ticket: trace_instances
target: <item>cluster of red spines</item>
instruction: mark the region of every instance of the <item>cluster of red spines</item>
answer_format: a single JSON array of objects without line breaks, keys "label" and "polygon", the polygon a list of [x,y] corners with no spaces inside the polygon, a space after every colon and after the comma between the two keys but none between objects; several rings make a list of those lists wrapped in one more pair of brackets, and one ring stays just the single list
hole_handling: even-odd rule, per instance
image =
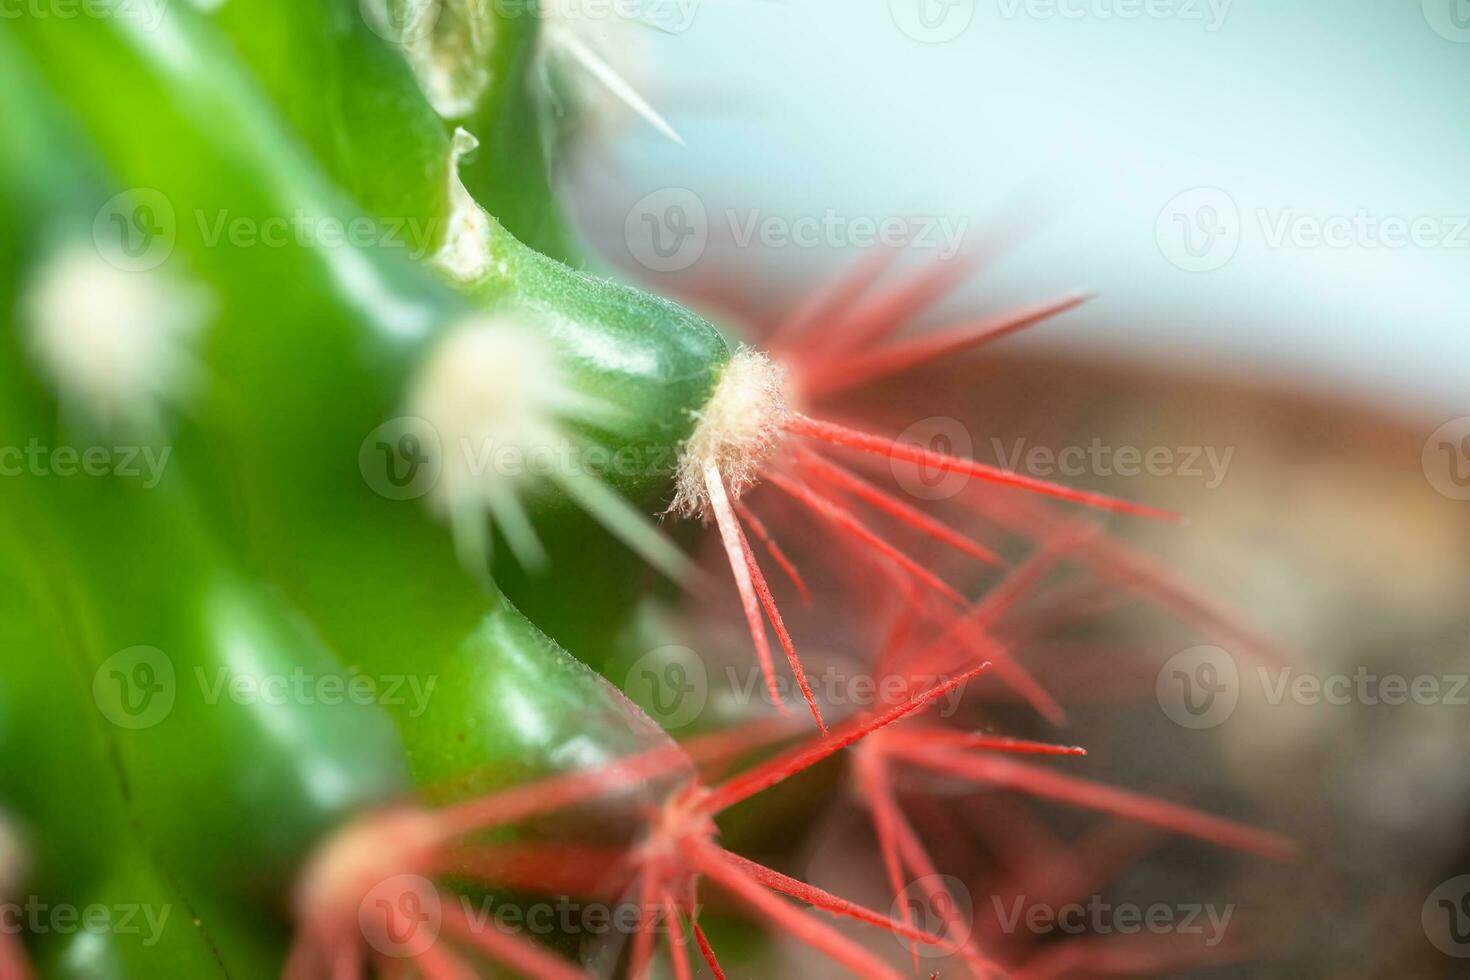
[{"label": "cluster of red spines", "polygon": [[[560,775],[440,811],[448,845],[426,871],[542,894],[605,898],[634,895],[643,915],[624,957],[628,977],[646,976],[658,951],[656,922],[670,923],[664,948],[674,977],[684,980],[696,952],[716,978],[725,976],[699,921],[699,884],[712,884],[764,921],[862,977],[898,977],[884,959],[785,899],[883,929],[911,944],[916,974],[920,944],[950,955],[974,976],[1057,976],[1084,965],[1094,972],[1140,973],[1237,955],[1231,947],[1202,950],[1176,936],[1072,939],[1031,952],[989,920],[963,921],[920,831],[897,791],[895,773],[1010,791],[1111,815],[1115,821],[1069,846],[992,794],[983,796],[999,867],[983,891],[1062,903],[1099,888],[1162,831],[1274,858],[1290,856],[1291,844],[1274,835],[1148,796],[1073,777],[1016,756],[1082,756],[1084,749],[979,733],[916,715],[986,671],[1055,725],[1066,720],[1061,704],[1016,657],[1016,646],[1050,623],[1084,619],[1141,595],[1237,649],[1273,656],[1269,646],[1139,552],[1084,519],[1048,505],[1044,497],[1107,511],[1169,519],[1173,515],[888,439],[806,414],[822,399],[1007,335],[1078,305],[1080,296],[944,328],[912,340],[892,339],[898,329],[958,284],[962,265],[929,267],[898,285],[862,298],[893,257],[880,251],[787,318],[768,339],[800,402],[784,421],[785,439],[761,473],[762,494],[779,494],[852,563],[842,562],[856,609],[871,611],[876,643],[869,668],[875,679],[901,677],[909,692],[903,703],[827,726],[750,539],[760,545],[806,603],[812,590],[752,493],[734,498],[712,467],[706,476],[712,512],[772,702],[782,708],[766,626],[769,622],[820,732],[744,770],[712,778],[747,753],[798,737],[793,718],[776,715],[627,758],[600,769]],[[912,880],[944,921],[936,932],[917,927],[904,901],[893,919],[723,849],[717,842],[719,813],[849,748],[854,796],[870,815],[887,883],[901,897]],[[904,535],[992,568],[1004,564],[990,544],[930,515],[860,471],[865,459],[921,465],[971,479],[956,501],[985,526],[1038,543],[975,602],[917,558]],[[488,832],[672,776],[678,787],[645,814],[642,838],[627,848],[474,842]],[[445,932],[478,955],[537,976],[572,977],[583,973],[530,941],[492,928],[477,931],[446,901]],[[464,961],[441,946],[411,962],[429,980],[462,975]],[[1084,569],[1090,577],[1047,592],[1041,585],[1063,563]],[[898,536],[880,533],[861,507],[888,521]],[[882,622],[878,611],[895,606],[898,613]]]}]

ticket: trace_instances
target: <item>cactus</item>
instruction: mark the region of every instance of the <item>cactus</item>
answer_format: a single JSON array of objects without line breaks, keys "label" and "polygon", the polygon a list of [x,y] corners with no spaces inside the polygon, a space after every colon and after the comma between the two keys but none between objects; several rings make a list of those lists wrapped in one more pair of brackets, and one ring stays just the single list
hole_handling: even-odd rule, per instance
[{"label": "cactus", "polygon": [[[1008,757],[1078,757],[1082,749],[981,733],[931,716],[934,705],[991,676],[1054,721],[1063,709],[1017,658],[1009,625],[1086,605],[1046,582],[1055,567],[1075,565],[1108,588],[1151,598],[1206,633],[1244,635],[1243,628],[1086,519],[1090,510],[1169,520],[1158,509],[1051,484],[853,426],[841,399],[867,384],[970,349],[1076,306],[1074,296],[905,340],[897,333],[958,281],[951,266],[876,287],[892,256],[879,253],[795,311],[769,336],[728,334],[681,304],[589,272],[554,194],[553,168],[585,122],[623,105],[641,123],[675,135],[613,59],[623,39],[586,35],[553,6],[421,0],[305,0],[136,7],[116,0],[77,20],[26,16],[0,24],[0,101],[16,138],[0,149],[1,446],[125,448],[150,464],[146,478],[67,478],[31,470],[0,480],[0,588],[6,593],[0,721],[0,902],[34,894],[54,906],[171,910],[150,933],[30,931],[0,937],[0,975],[134,977],[577,976],[724,975],[719,955],[761,962],[741,916],[787,934],[858,976],[898,976],[888,957],[832,926],[829,915],[854,920],[981,977],[1010,970],[949,913],[937,928],[851,902],[741,855],[735,837],[769,834],[777,789],[829,774],[847,782],[872,819],[885,876],[896,893],[943,870],[891,786],[897,766],[1024,792],[1271,858],[1291,848],[1268,832]],[[724,574],[689,553],[703,534],[723,557],[774,712],[705,719],[680,743],[612,682],[661,616],[705,630]],[[853,659],[891,694],[883,704],[844,715],[822,705],[765,570],[773,566],[807,602],[832,604],[855,623]],[[468,912],[493,905],[528,912],[547,895],[631,906],[619,942],[595,943],[564,922],[529,936]],[[917,464],[965,478],[964,502],[1006,538],[932,512],[884,486],[883,469]],[[820,592],[795,559],[816,549],[840,559]],[[810,718],[789,710],[768,625]],[[964,563],[941,576],[930,544]],[[802,798],[797,819],[813,824],[822,801]],[[734,902],[704,911],[709,891]]]}]

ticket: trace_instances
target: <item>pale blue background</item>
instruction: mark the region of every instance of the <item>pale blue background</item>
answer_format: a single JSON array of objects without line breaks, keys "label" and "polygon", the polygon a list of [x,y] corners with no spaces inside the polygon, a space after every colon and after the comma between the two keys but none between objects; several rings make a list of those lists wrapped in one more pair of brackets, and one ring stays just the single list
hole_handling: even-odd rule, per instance
[{"label": "pale blue background", "polygon": [[[641,60],[649,70],[643,86],[688,141],[682,149],[631,123],[586,154],[575,184],[591,233],[615,262],[635,268],[618,239],[629,203],[659,186],[688,186],[711,205],[798,216],[831,207],[847,215],[939,214],[974,217],[972,232],[1025,189],[1046,204],[1051,220],[1023,248],[968,288],[971,309],[1043,299],[1081,286],[1099,297],[1024,342],[1068,345],[1100,356],[1159,359],[1187,369],[1262,374],[1303,387],[1364,394],[1413,416],[1431,418],[1470,413],[1470,248],[1268,248],[1255,209],[1329,217],[1365,209],[1380,216],[1470,216],[1470,0],[1234,0],[1217,30],[1185,17],[1101,18],[1119,0],[1070,0],[1081,18],[1034,16],[1045,5],[976,0],[970,25],[949,43],[921,44],[898,28],[889,0],[703,1],[684,33],[652,36]],[[1238,253],[1218,271],[1190,273],[1169,264],[1154,231],[1161,209],[1181,191],[1203,185],[1225,189],[1244,215]],[[844,255],[790,248],[740,259],[786,282],[841,265]],[[1431,17],[1448,26],[1451,3],[1459,4],[1465,44],[1436,34]]]}]

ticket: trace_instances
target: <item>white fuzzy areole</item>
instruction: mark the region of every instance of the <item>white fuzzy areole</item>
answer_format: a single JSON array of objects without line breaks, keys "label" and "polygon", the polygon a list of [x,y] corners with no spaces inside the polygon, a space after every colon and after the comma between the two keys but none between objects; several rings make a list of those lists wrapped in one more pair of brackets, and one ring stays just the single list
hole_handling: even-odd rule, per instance
[{"label": "white fuzzy areole", "polygon": [[190,350],[213,305],[205,290],[159,269],[128,271],[106,262],[92,245],[75,244],[62,249],[41,266],[26,290],[22,310],[28,326],[30,349],[41,372],[53,383],[65,404],[79,408],[96,424],[159,425],[166,405],[181,403],[203,380],[203,370]]},{"label": "white fuzzy areole", "polygon": [[676,494],[669,510],[682,516],[704,518],[708,513],[709,497],[704,474],[710,463],[719,472],[731,496],[737,498],[757,481],[760,469],[779,443],[784,423],[789,414],[786,370],[759,351],[742,347],[725,366],[714,391],[704,408],[695,413],[695,428],[684,446],[676,476]]},{"label": "white fuzzy areole", "polygon": [[497,465],[497,452],[508,447],[522,453],[556,444],[555,405],[563,384],[553,351],[532,325],[507,312],[475,315],[452,329],[428,357],[409,396],[408,414],[428,421],[438,434],[443,467],[431,501],[443,510],[493,492],[496,483],[507,484],[520,476]]},{"label": "white fuzzy areole", "polygon": [[501,529],[510,548],[527,568],[543,567],[547,557],[519,494],[526,484],[553,485],[628,546],[677,581],[687,574],[687,558],[658,534],[648,518],[604,484],[586,450],[590,445],[563,427],[571,422],[613,432],[629,421],[625,410],[569,385],[547,331],[525,313],[499,312],[474,315],[452,329],[427,359],[409,393],[406,421],[418,420],[432,428],[431,451],[440,470],[427,502],[449,520],[462,564],[474,574],[484,574],[492,545],[486,523]]}]

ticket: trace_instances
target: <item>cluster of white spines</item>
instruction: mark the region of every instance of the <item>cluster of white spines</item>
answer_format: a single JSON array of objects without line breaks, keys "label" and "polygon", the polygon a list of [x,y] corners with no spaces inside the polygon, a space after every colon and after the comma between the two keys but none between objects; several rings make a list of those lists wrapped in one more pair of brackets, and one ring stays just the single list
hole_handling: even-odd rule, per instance
[{"label": "cluster of white spines", "polygon": [[430,495],[430,505],[450,522],[462,560],[471,570],[484,571],[490,556],[489,520],[499,527],[518,560],[532,569],[545,563],[545,553],[521,501],[537,481],[549,481],[659,568],[676,577],[687,572],[685,558],[640,514],[603,482],[587,457],[585,442],[572,433],[572,427],[616,430],[624,415],[610,404],[579,392],[564,374],[545,325],[528,311],[509,310],[475,314],[448,330],[421,367],[407,397],[406,414],[429,424],[435,437],[431,442],[440,476]]}]

